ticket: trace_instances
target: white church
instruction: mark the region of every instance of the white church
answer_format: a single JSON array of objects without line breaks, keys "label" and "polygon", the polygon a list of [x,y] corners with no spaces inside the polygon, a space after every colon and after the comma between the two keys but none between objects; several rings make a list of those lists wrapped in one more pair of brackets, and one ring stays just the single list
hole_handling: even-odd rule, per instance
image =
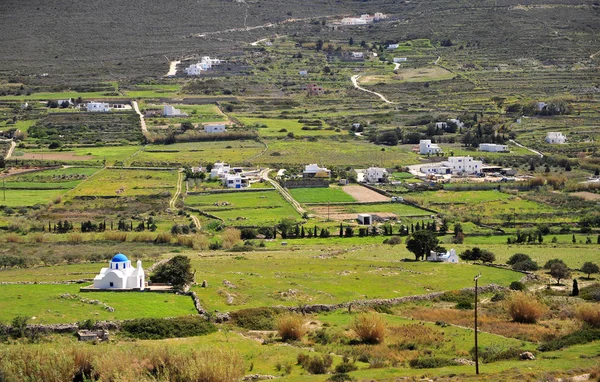
[{"label": "white church", "polygon": [[131,261],[123,254],[119,253],[114,256],[111,260],[108,268],[102,268],[99,274],[93,279],[93,287],[96,289],[135,289],[144,290],[145,284],[145,274],[143,269],[141,260],[138,260],[136,268],[132,267]]}]

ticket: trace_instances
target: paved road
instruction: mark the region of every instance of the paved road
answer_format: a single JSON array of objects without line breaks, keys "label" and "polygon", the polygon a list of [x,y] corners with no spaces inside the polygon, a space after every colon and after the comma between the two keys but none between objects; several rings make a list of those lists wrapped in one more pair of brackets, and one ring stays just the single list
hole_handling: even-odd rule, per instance
[{"label": "paved road", "polygon": [[267,169],[261,170],[260,174],[261,178],[268,182],[283,196],[285,200],[289,202],[300,215],[304,214],[306,211],[292,196],[290,193],[277,182],[272,180],[268,176],[269,172],[273,171],[273,169],[265,168]]},{"label": "paved road", "polygon": [[141,128],[143,133],[147,133],[148,132],[145,120],[143,115],[140,111],[137,101],[132,101],[132,105],[136,113],[139,115],[141,124]]},{"label": "paved road", "polygon": [[381,94],[364,88],[362,87],[358,84],[358,80],[360,77],[360,75],[355,75],[351,77],[351,80],[355,88],[359,89],[359,90],[373,94],[379,97],[383,101],[388,104],[393,104],[393,102],[391,102]]}]

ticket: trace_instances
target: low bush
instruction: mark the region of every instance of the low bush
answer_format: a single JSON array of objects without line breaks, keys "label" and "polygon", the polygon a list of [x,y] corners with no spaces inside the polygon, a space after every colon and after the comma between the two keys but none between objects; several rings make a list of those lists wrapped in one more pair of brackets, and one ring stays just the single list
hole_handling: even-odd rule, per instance
[{"label": "low bush", "polygon": [[[515,360],[519,359],[520,354],[524,352],[525,350],[517,348],[510,348],[506,349],[503,347],[494,344],[490,346],[485,348],[479,348],[478,355],[480,359],[483,363],[488,363],[500,361],[505,360]],[[472,348],[470,351],[471,358],[474,359],[474,354],[475,348]]]},{"label": "low bush", "polygon": [[505,301],[507,311],[515,322],[524,323],[534,323],[546,312],[547,308],[544,304],[537,300],[534,296],[526,294],[525,292],[515,291]]},{"label": "low bush", "polygon": [[559,350],[563,348],[579,344],[584,344],[600,340],[600,329],[583,329],[578,331],[571,333],[567,335],[544,343],[538,347],[538,350],[543,352]]},{"label": "low bush", "polygon": [[577,308],[576,316],[581,320],[590,326],[594,328],[600,328],[600,307],[596,304],[584,304]]},{"label": "low bush", "polygon": [[595,283],[588,286],[581,288],[580,291],[579,296],[584,299],[590,301],[600,302],[600,283]]},{"label": "low bush", "polygon": [[375,312],[368,313],[360,313],[355,319],[350,326],[350,329],[354,331],[362,343],[375,344],[381,343],[384,341],[387,328],[386,322],[380,315]]},{"label": "low bush", "polygon": [[351,372],[357,370],[357,366],[353,363],[349,362],[346,361],[339,364],[335,367],[335,372],[338,373],[346,373]]},{"label": "low bush", "polygon": [[328,354],[324,355],[316,355],[312,357],[304,354],[299,354],[297,360],[300,365],[310,374],[327,374],[333,362],[332,356]]},{"label": "low bush", "polygon": [[527,288],[525,284],[521,282],[517,281],[512,281],[509,287],[510,290],[519,291],[523,291],[527,290]]},{"label": "low bush", "polygon": [[304,326],[304,320],[302,316],[296,314],[292,314],[288,313],[280,316],[277,320],[277,330],[283,341],[296,340],[300,340],[306,333],[306,329]]},{"label": "low bush", "polygon": [[355,381],[355,379],[345,373],[338,373],[334,374],[325,381],[329,382],[350,382]]},{"label": "low bush", "polygon": [[216,327],[211,323],[198,316],[191,316],[187,317],[181,317],[170,319],[148,318],[131,320],[123,323],[121,329],[127,336],[140,339],[157,339],[185,337],[205,335],[216,331]]},{"label": "low bush", "polygon": [[273,308],[251,308],[239,310],[231,313],[230,314],[232,321],[236,326],[251,330],[272,330],[276,328],[276,318],[278,311]]},{"label": "low bush", "polygon": [[535,271],[539,269],[539,266],[535,261],[531,260],[525,260],[516,263],[512,265],[512,269],[516,271]]},{"label": "low bush", "polygon": [[389,238],[384,240],[384,244],[393,245],[397,245],[402,243],[402,239],[398,236],[393,236]]},{"label": "low bush", "polygon": [[422,369],[435,368],[458,365],[458,363],[452,359],[436,357],[424,357],[420,358],[416,358],[409,361],[410,368]]},{"label": "low bush", "polygon": [[455,307],[457,308],[455,309],[468,310],[473,309],[473,303],[470,301],[466,300],[462,300],[457,303]]},{"label": "low bush", "polygon": [[447,291],[440,296],[440,300],[450,302],[458,303],[462,301],[474,301],[474,296],[475,298],[474,292],[470,291]]}]

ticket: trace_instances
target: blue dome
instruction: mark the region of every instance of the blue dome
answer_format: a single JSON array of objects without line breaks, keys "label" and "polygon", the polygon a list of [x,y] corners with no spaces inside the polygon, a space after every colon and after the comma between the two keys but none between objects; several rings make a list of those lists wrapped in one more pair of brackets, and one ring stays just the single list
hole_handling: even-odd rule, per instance
[{"label": "blue dome", "polygon": [[118,254],[117,254],[112,258],[111,262],[125,262],[129,261],[127,257],[124,254],[120,253]]}]

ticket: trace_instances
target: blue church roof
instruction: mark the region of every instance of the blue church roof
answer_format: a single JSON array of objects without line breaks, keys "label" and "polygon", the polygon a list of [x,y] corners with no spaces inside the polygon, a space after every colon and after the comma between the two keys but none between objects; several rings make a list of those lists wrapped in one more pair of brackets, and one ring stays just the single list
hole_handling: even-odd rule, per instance
[{"label": "blue church roof", "polygon": [[125,262],[129,261],[127,257],[123,254],[122,253],[118,253],[112,258],[111,262]]}]

